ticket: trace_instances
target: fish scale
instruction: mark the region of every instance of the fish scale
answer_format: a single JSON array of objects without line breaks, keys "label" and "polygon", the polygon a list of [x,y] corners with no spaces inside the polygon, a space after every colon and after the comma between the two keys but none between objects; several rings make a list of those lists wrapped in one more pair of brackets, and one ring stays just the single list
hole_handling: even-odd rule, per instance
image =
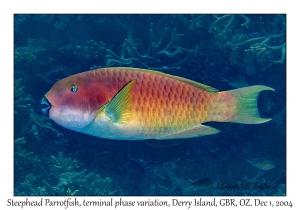
[{"label": "fish scale", "polygon": [[[100,70],[107,73],[103,75],[108,81],[112,81],[110,77],[117,77],[119,82],[118,85],[122,87],[132,80],[136,81],[131,94],[132,106],[132,110],[138,110],[141,105],[138,101],[143,101],[144,111],[140,112],[133,111],[131,114],[132,118],[131,121],[140,121],[142,125],[151,130],[151,128],[155,130],[172,124],[172,130],[183,130],[187,128],[209,120],[209,116],[213,115],[215,109],[213,105],[215,97],[213,97],[209,94],[190,85],[174,79],[161,77],[145,72],[131,71],[126,77],[125,74],[126,70],[112,69]],[[111,96],[111,98],[120,90],[114,86]],[[116,82],[112,82],[112,87]],[[162,120],[161,116],[165,117]],[[169,97],[163,97],[167,95]],[[203,103],[199,103],[200,100]],[[167,115],[166,113],[172,113]],[[162,131],[165,129],[159,129]]]}]

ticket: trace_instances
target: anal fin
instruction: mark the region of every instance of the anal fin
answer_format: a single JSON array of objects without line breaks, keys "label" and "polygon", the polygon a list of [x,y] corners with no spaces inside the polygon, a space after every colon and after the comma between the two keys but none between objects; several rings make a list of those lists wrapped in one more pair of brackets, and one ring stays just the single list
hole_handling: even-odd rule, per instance
[{"label": "anal fin", "polygon": [[184,131],[179,133],[168,135],[157,138],[155,139],[159,140],[163,140],[178,139],[192,138],[199,137],[207,135],[211,135],[216,134],[220,132],[219,130],[209,126],[206,126],[201,124],[196,126],[195,127]]}]

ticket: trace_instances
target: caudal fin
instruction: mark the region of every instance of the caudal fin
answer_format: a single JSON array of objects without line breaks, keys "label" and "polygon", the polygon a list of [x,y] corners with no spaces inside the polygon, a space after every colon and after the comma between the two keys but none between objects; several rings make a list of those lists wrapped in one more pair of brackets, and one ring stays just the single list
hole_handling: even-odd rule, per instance
[{"label": "caudal fin", "polygon": [[269,90],[274,91],[274,89],[266,86],[258,85],[254,85],[256,86],[251,86],[228,91],[229,92],[236,97],[237,101],[237,114],[231,119],[228,121],[231,122],[241,123],[248,124],[258,124],[267,122],[271,120],[271,118],[261,118],[258,111],[257,103],[257,99],[260,92],[265,90]]}]

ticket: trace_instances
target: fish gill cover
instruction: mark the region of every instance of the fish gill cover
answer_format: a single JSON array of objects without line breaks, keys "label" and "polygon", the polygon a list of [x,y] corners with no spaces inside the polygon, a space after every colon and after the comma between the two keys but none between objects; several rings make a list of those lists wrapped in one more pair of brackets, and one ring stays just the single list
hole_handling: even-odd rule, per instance
[{"label": "fish gill cover", "polygon": [[[256,15],[187,15],[53,15],[15,14],[14,20],[14,195],[157,195],[286,195],[286,15],[280,14]],[[227,123],[205,123],[222,131],[215,135],[192,139],[171,141],[165,143],[150,141],[117,141],[97,138],[62,128],[42,114],[40,100],[55,82],[67,76],[93,69],[116,66],[131,67],[155,70],[193,80],[221,90],[231,90],[233,82],[224,78],[241,78],[240,82],[235,79],[233,84],[263,85],[275,88],[275,92],[264,92],[260,94],[258,101],[260,116],[273,119],[269,122],[259,125],[250,125]],[[271,162],[273,167],[265,167]],[[251,164],[244,160],[252,160]]]}]

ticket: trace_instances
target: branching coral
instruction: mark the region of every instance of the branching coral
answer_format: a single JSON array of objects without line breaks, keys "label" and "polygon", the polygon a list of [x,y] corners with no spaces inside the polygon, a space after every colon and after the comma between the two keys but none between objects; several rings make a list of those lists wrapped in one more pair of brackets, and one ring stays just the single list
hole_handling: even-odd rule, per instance
[{"label": "branching coral", "polygon": [[45,51],[45,48],[42,46],[48,41],[40,39],[35,39],[29,38],[27,41],[27,45],[24,47],[19,47],[15,48],[14,53],[14,61],[15,65],[23,65],[34,64],[37,59],[40,52]]},{"label": "branching coral", "polygon": [[82,59],[86,59],[90,60],[93,59],[97,59],[104,56],[104,55],[106,51],[106,47],[105,43],[101,41],[99,42],[97,42],[93,40],[88,40],[82,45],[76,45],[76,50],[75,48],[74,54],[77,58]]},{"label": "branching coral", "polygon": [[251,22],[252,24],[253,22],[247,16],[243,15],[225,15],[221,16],[213,15],[213,16],[216,20],[211,24],[208,31],[211,32],[213,31],[211,30],[217,30],[216,25],[223,21],[227,19],[229,19],[228,21],[223,28],[222,30],[221,28],[219,35],[225,34],[228,29],[229,31],[231,26],[232,28],[232,25],[236,17],[239,17],[245,21],[246,22],[241,23],[240,26],[248,28]]},{"label": "branching coral", "polygon": [[24,91],[24,87],[22,84],[22,78],[18,78],[20,79],[14,79],[14,114],[17,115],[21,115],[29,112],[29,109],[31,109],[31,104],[33,101],[31,98],[31,96],[27,94],[26,95]]},{"label": "branching coral", "polygon": [[[121,55],[120,56],[107,48],[106,62],[107,66],[123,66],[138,67],[156,69],[164,70],[167,69],[180,69],[180,65],[184,62],[193,51],[176,45],[175,43],[179,37],[183,36],[183,34],[178,34],[176,28],[170,29],[170,27],[166,27],[158,40],[154,40],[153,24],[151,24],[150,33],[150,37],[149,44],[147,52],[142,53],[137,49],[136,44],[133,40],[131,31],[127,33],[129,34],[122,45]],[[173,63],[169,65],[163,65],[162,58],[167,58]],[[169,34],[169,40],[170,41],[166,42],[167,34]],[[184,56],[183,60],[178,57],[183,54]]]},{"label": "branching coral", "polygon": [[15,188],[15,193],[13,194],[18,195],[25,196],[32,195],[36,195],[36,190],[37,189],[33,188],[33,185],[36,181],[37,179],[38,178],[31,173],[26,175],[24,181],[20,183],[19,187],[17,188]]},{"label": "branching coral", "polygon": [[75,170],[80,167],[79,163],[76,159],[66,158],[64,156],[62,152],[59,152],[57,156],[57,157],[51,155],[50,159],[50,163],[52,164],[54,172],[57,173],[61,172],[62,171],[70,171]]},{"label": "branching coral", "polygon": [[[37,157],[39,156],[35,156],[34,157],[33,152],[28,152],[24,149],[23,149],[20,147],[16,147],[15,156],[17,158],[20,160],[22,160],[23,164],[22,165],[27,168],[31,165],[35,165],[36,166],[40,161],[41,160]],[[15,142],[19,140],[20,139],[16,139]],[[23,136],[22,138],[24,138]]]},{"label": "branching coral", "polygon": [[[81,164],[75,159],[68,158],[64,157],[63,153],[59,151],[57,157],[51,156],[50,159],[50,165],[53,165],[50,169],[50,176],[57,179],[57,183],[56,184],[57,188],[69,189],[63,193],[67,194],[86,195],[111,195],[115,194],[116,190],[113,190],[112,185],[112,179],[108,177],[103,178],[98,174],[92,172],[88,172],[87,169],[80,170]],[[46,184],[48,181],[45,180],[43,181],[49,189],[51,185]],[[71,189],[77,189],[71,193]],[[52,183],[54,181],[51,179]]]},{"label": "branching coral", "polygon": [[[248,39],[240,42],[235,43],[227,42],[234,49],[238,48],[242,48],[248,56],[254,55],[258,64],[259,64],[262,71],[270,67],[275,63],[283,64],[285,62],[286,52],[285,32],[283,31],[277,34],[271,34],[267,32],[263,26],[262,19],[260,17],[259,26],[260,29],[263,34],[263,36]],[[280,41],[283,40],[285,41]]]},{"label": "branching coral", "polygon": [[18,171],[30,168],[31,167],[37,167],[40,162],[40,160],[37,155],[34,155],[33,152],[29,152],[25,149],[23,147],[24,144],[26,144],[25,137],[20,137],[22,138],[16,138],[14,141],[14,150],[15,162],[14,167],[15,165],[15,170]]},{"label": "branching coral", "polygon": [[[252,20],[251,20],[246,16],[241,14],[237,15],[228,14],[226,15],[217,16],[219,15],[213,15],[214,21],[209,25],[208,32],[210,33],[215,32],[219,38],[223,40],[227,40],[232,36],[234,28],[234,24],[237,23],[243,28],[247,28],[251,25],[249,24],[254,24]],[[211,16],[205,15],[196,15],[198,16],[194,16],[194,18],[190,20],[190,29],[194,29],[196,25],[196,27],[203,27],[204,18],[208,18]]]},{"label": "branching coral", "polygon": [[[282,65],[285,61],[286,52],[285,33],[285,15],[280,15],[273,17],[273,22],[268,20],[267,23],[264,28],[263,18],[252,20],[245,15],[233,15],[229,14],[227,15],[213,15],[214,21],[211,20],[211,16],[205,15],[194,16],[190,21],[190,29],[195,29],[195,27],[203,27],[204,23],[212,21],[208,27],[208,33],[215,33],[214,42],[219,47],[224,46],[225,42],[234,51],[233,56],[230,56],[229,61],[233,68],[237,68],[242,65],[241,61],[244,60],[245,64],[245,67],[251,67],[257,65],[262,71],[277,63]],[[250,77],[255,73],[250,70],[246,71]],[[268,33],[265,28],[270,25],[269,30],[273,32]],[[264,18],[272,18],[268,17],[264,16]],[[234,55],[239,54],[239,57]],[[242,55],[243,59],[240,59]]]},{"label": "branching coral", "polygon": [[[109,177],[104,178],[98,174],[93,172],[90,172],[86,169],[80,169],[82,165],[76,159],[68,158],[64,157],[63,153],[59,152],[57,156],[51,156],[48,160],[48,165],[41,164],[40,166],[43,171],[42,176],[31,173],[28,174],[23,177],[24,181],[18,182],[18,178],[15,190],[15,195],[66,195],[70,196],[77,195],[115,195],[118,191],[112,188],[113,180]],[[17,142],[22,143],[24,139],[22,138],[16,140]],[[29,156],[32,154],[31,152]]]},{"label": "branching coral", "polygon": [[59,186],[70,186],[77,189],[77,195],[95,195],[99,196],[108,195],[114,195],[117,191],[112,189],[112,181],[113,181],[110,177],[102,178],[99,174],[91,173],[93,172],[88,173],[86,169],[83,170],[78,172],[65,172],[59,175]]}]

